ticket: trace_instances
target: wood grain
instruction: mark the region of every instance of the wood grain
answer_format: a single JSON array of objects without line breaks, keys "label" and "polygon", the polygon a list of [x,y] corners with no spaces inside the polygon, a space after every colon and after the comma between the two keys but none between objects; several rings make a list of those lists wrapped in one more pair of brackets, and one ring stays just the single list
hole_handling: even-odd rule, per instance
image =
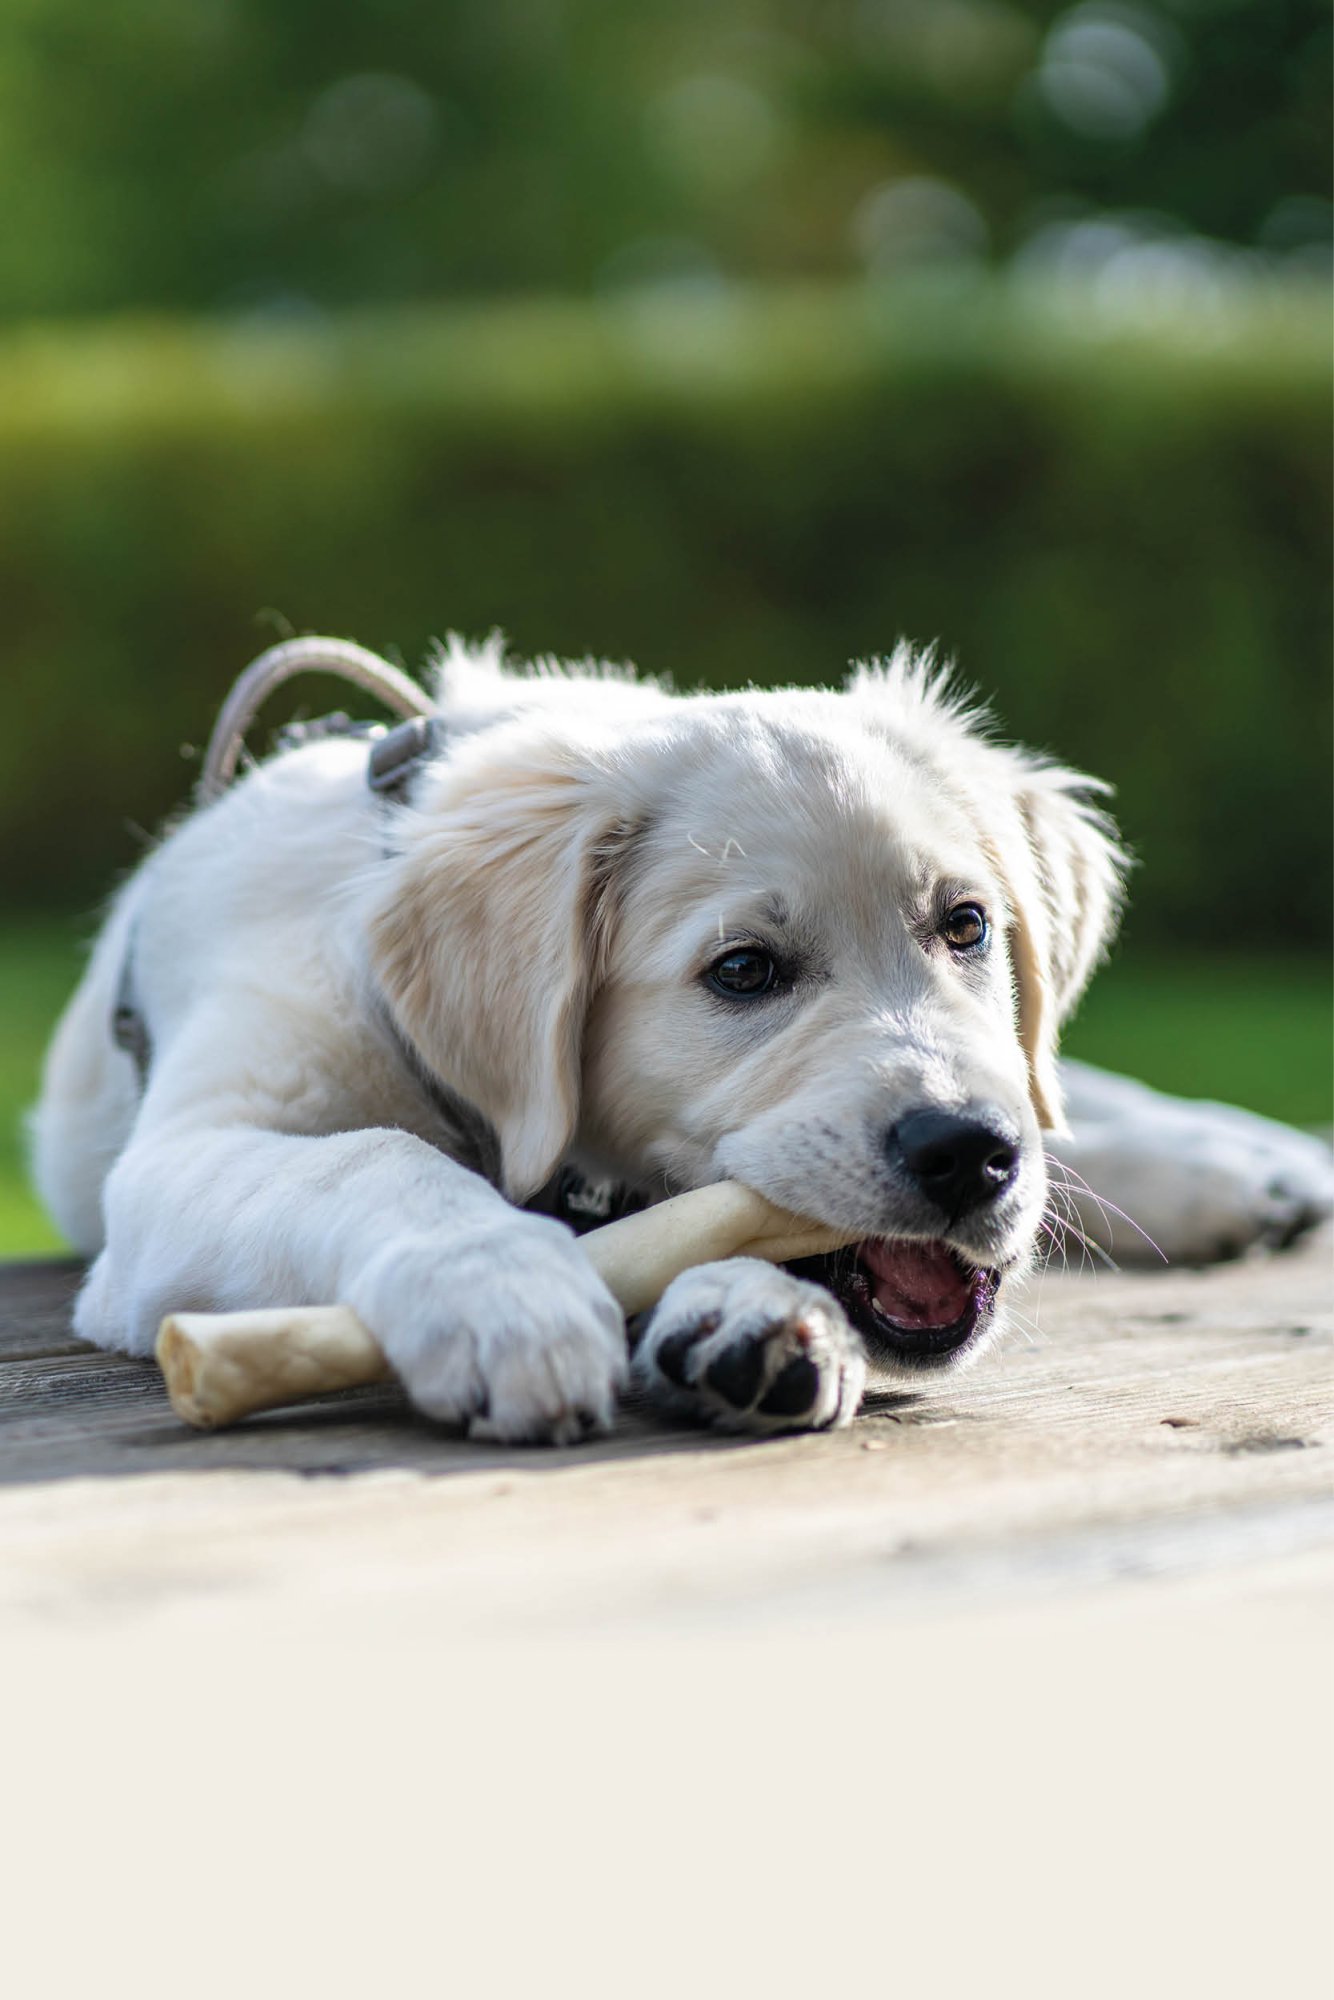
[{"label": "wood grain", "polygon": [[639,1620],[728,1614],[776,1594],[784,1603],[966,1601],[1304,1556],[1331,1537],[1330,1272],[1327,1240],[1274,1260],[1155,1277],[1043,1278],[1023,1308],[1032,1323],[974,1371],[919,1392],[876,1388],[850,1432],[752,1443],[666,1427],[632,1403],[610,1439],[568,1451],[471,1445],[415,1418],[393,1387],[354,1392],[204,1436],[182,1431],[153,1365],[86,1349],[67,1332],[73,1268],[17,1266],[0,1273],[0,1614],[95,1616],[112,1600],[180,1606],[213,1592],[294,1603],[392,1592],[443,1622]]}]

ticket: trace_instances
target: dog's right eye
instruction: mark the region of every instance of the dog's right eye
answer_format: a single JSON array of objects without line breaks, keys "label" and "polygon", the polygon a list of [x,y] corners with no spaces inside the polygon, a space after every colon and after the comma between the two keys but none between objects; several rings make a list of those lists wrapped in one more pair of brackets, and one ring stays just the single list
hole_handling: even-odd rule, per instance
[{"label": "dog's right eye", "polygon": [[706,975],[706,982],[713,990],[730,999],[751,999],[772,991],[778,982],[778,969],[774,960],[767,952],[745,949],[731,951],[716,961]]}]

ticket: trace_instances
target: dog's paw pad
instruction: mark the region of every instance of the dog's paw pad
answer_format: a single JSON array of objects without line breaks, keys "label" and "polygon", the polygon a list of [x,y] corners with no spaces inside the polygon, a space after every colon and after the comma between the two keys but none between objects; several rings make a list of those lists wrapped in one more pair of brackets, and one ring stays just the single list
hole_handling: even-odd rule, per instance
[{"label": "dog's paw pad", "polygon": [[689,1386],[687,1366],[690,1357],[699,1340],[711,1329],[703,1323],[695,1326],[688,1326],[671,1333],[658,1344],[655,1351],[656,1365],[666,1379],[676,1387],[685,1388]]},{"label": "dog's paw pad", "polygon": [[705,1379],[709,1387],[738,1410],[748,1409],[755,1403],[763,1384],[765,1372],[765,1357],[763,1345],[756,1340],[743,1338],[735,1341],[710,1362],[705,1374]]},{"label": "dog's paw pad", "polygon": [[820,1372],[815,1363],[808,1355],[799,1355],[784,1367],[758,1405],[764,1415],[795,1419],[801,1416],[813,1407],[820,1392]]}]

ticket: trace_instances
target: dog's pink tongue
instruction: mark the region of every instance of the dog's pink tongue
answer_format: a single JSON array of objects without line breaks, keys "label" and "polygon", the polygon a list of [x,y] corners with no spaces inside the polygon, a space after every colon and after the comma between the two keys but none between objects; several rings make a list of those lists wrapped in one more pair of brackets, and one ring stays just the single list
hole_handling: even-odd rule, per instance
[{"label": "dog's pink tongue", "polygon": [[960,1318],[970,1302],[974,1280],[962,1274],[944,1243],[890,1242],[871,1238],[859,1246],[859,1259],[871,1275],[873,1299],[881,1312],[904,1327],[927,1328],[947,1326]]}]

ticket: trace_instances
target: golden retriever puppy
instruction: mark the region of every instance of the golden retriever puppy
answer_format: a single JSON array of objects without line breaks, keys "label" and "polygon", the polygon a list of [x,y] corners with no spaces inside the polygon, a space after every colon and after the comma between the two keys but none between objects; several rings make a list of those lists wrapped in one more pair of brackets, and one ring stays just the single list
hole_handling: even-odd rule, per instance
[{"label": "golden retriever puppy", "polygon": [[628,676],[573,669],[506,670],[497,650],[452,644],[438,669],[436,741],[389,794],[368,789],[366,743],[336,736],[278,754],[172,831],[122,891],[54,1042],[34,1126],[34,1171],[54,1217],[93,1262],[75,1317],[89,1340],[148,1354],[164,1312],[342,1300],[361,1315],[422,1411],[483,1437],[568,1440],[609,1423],[629,1363],[622,1315],[551,1207],[559,1175],[626,1184],[643,1199],[734,1176],[791,1209],[857,1234],[857,1247],[800,1270],[738,1259],[690,1271],[671,1286],[638,1339],[637,1376],[676,1410],[753,1430],[843,1424],[857,1408],[869,1354],[900,1371],[939,1368],[973,1356],[1003,1328],[1010,1280],[1032,1260],[1049,1194],[1043,1135],[1062,1125],[1056,1036],[1109,938],[1122,861],[1090,780],[1000,743],[908,650],[856,674],[846,689],[677,697]]}]

